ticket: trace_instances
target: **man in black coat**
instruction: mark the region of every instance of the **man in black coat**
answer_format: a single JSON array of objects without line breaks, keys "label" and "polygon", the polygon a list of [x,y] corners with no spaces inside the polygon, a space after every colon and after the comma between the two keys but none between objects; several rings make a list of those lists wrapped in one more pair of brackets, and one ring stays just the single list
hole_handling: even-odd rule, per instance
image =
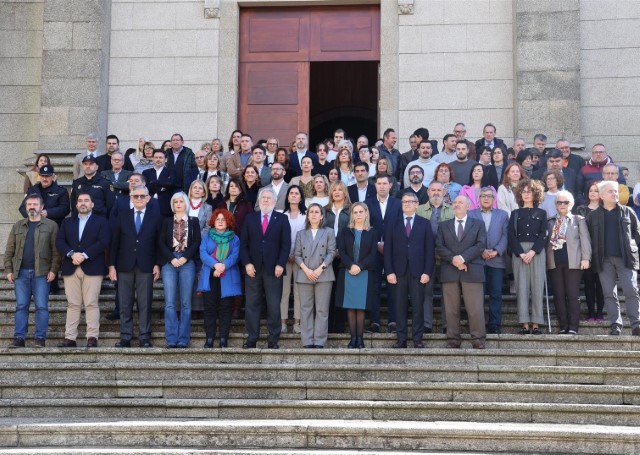
[{"label": "man in black coat", "polygon": [[[30,188],[27,194],[37,194],[44,200],[44,208],[41,213],[41,216],[48,218],[60,225],[65,217],[70,213],[70,202],[69,195],[66,189],[59,186],[55,181],[55,175],[53,166],[49,165],[45,165],[39,169],[40,182]],[[19,210],[23,217],[27,218],[28,216],[25,205],[26,197],[20,205]]]},{"label": "man in black coat", "polygon": [[506,151],[507,147],[502,139],[495,137],[496,131],[496,127],[491,123],[487,123],[483,129],[483,138],[479,139],[475,142],[475,147],[477,151],[484,146],[488,146],[492,150],[497,147],[499,147]]},{"label": "man in black coat", "polygon": [[97,173],[99,168],[96,159],[92,156],[88,155],[82,159],[83,171],[84,175],[73,181],[72,185],[70,201],[73,215],[77,215],[77,206],[76,202],[77,195],[83,192],[88,192],[94,205],[92,212],[94,214],[107,218],[112,208],[115,201],[115,196],[110,189],[110,183],[108,180]]},{"label": "man in black coat", "polygon": [[148,188],[150,197],[158,200],[161,214],[166,217],[172,216],[172,211],[170,201],[174,193],[180,189],[179,183],[177,179],[177,175],[176,170],[166,166],[166,158],[164,152],[158,149],[154,151],[153,157],[154,167],[146,170],[142,174],[145,179],[147,188]]}]

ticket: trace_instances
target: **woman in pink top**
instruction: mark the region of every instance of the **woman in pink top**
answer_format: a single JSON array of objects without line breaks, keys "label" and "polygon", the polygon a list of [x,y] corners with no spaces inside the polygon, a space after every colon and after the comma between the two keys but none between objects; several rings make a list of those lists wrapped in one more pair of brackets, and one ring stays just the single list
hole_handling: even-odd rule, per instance
[{"label": "woman in pink top", "polygon": [[[479,198],[482,186],[482,182],[484,175],[484,166],[478,163],[472,167],[469,179],[469,183],[461,188],[459,194],[467,197],[470,202],[469,210],[475,209],[480,207]],[[489,185],[494,195],[493,208],[497,208],[497,194],[495,188]]]}]

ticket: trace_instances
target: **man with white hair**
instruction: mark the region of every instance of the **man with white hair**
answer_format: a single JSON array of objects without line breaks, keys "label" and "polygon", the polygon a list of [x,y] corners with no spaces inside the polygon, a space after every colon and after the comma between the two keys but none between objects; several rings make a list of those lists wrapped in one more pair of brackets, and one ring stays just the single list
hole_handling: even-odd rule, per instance
[{"label": "man with white hair", "polygon": [[640,328],[639,309],[640,299],[637,281],[637,271],[640,267],[638,248],[640,244],[640,226],[635,212],[629,207],[619,204],[618,183],[613,181],[604,181],[597,185],[602,205],[587,215],[587,223],[591,237],[592,257],[592,266],[598,273],[602,287],[610,326],[610,335],[621,335],[623,324],[617,290],[617,282],[622,286],[626,301],[626,310],[632,329],[632,335],[640,337]]},{"label": "man with white hair", "polygon": [[95,160],[102,154],[97,150],[98,144],[98,139],[96,134],[91,133],[86,136],[86,151],[79,153],[74,157],[73,166],[73,180],[78,179],[82,174],[82,167],[83,159],[87,156],[92,156]]}]

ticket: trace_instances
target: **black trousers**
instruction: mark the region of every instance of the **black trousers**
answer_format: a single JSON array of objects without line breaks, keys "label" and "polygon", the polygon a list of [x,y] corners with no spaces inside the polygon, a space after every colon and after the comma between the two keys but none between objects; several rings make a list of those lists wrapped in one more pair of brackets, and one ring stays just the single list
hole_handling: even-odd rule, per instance
[{"label": "black trousers", "polygon": [[411,301],[412,315],[412,339],[415,341],[421,341],[424,333],[424,297],[426,285],[420,283],[420,279],[411,276],[408,270],[404,276],[396,275],[397,281],[396,285],[390,285],[391,289],[395,294],[397,333],[397,337],[398,341],[403,342],[407,341],[408,335],[408,316],[409,296]]},{"label": "black trousers", "polygon": [[572,330],[577,332],[579,327],[580,305],[580,298],[579,287],[583,272],[581,269],[569,269],[568,265],[562,264],[556,264],[556,268],[549,271],[554,287],[554,302],[559,325],[561,330]]},{"label": "black trousers", "polygon": [[212,272],[210,279],[210,286],[211,290],[203,294],[204,320],[204,325],[207,339],[214,339],[216,334],[217,324],[217,320],[220,319],[220,339],[228,339],[231,325],[232,315],[232,307],[233,297],[221,298],[221,285],[220,278],[214,277]]}]

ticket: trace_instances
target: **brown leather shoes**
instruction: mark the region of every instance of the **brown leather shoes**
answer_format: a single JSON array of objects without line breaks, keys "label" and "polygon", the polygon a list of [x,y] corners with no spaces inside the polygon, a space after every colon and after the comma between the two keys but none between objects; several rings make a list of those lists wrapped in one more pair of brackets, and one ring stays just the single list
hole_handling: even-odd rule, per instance
[{"label": "brown leather shoes", "polygon": [[89,337],[87,340],[86,347],[89,348],[94,348],[98,346],[98,343],[96,338],[94,337]]},{"label": "brown leather shoes", "polygon": [[61,348],[65,348],[76,347],[77,345],[75,340],[66,339],[66,338],[61,341],[61,342],[57,344],[57,347]]},{"label": "brown leather shoes", "polygon": [[446,346],[446,347],[452,349],[459,349],[461,345],[459,344],[461,343],[453,340],[449,340]]}]

